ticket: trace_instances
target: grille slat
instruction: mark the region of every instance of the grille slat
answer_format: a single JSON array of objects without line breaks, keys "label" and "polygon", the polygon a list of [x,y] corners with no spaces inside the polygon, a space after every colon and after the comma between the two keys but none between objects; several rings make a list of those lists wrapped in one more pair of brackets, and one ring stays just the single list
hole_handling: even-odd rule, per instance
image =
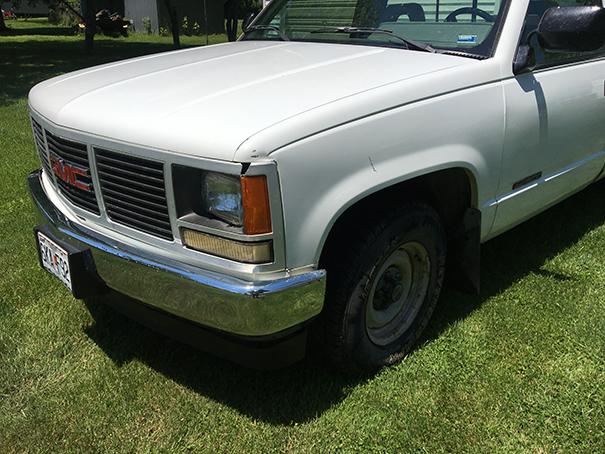
[{"label": "grille slat", "polygon": [[165,207],[166,202],[166,198],[164,196],[151,194],[147,192],[128,187],[127,185],[122,184],[118,184],[105,180],[104,183],[104,192],[106,187],[110,189],[119,193],[128,193],[132,197],[138,199],[143,198],[146,202],[149,198]]},{"label": "grille slat", "polygon": [[122,177],[127,178],[133,178],[145,184],[156,186],[163,188],[164,183],[163,178],[153,177],[142,174],[137,172],[119,168],[98,162],[97,165],[100,173],[102,171],[108,174],[116,174]]},{"label": "grille slat", "polygon": [[38,153],[41,160],[42,165],[45,171],[50,175],[51,173],[51,167],[50,162],[47,151],[45,146],[44,135],[42,128],[36,121],[32,119],[32,122],[34,134],[34,138]]},{"label": "grille slat", "polygon": [[75,165],[84,169],[88,172],[87,175],[77,175],[79,181],[93,188],[92,191],[83,190],[69,184],[57,177],[56,180],[58,187],[63,195],[72,203],[78,207],[98,215],[100,212],[90,173],[90,164],[88,158],[88,154],[87,145],[60,138],[46,130],[45,133],[49,152],[53,153],[64,161],[64,164]]},{"label": "grille slat", "polygon": [[173,240],[170,219],[167,204],[163,167],[162,163],[141,158],[117,153],[101,149],[95,149],[97,168],[103,198],[108,216],[112,221],[167,240]]},{"label": "grille slat", "polygon": [[87,158],[73,155],[63,150],[57,148],[53,145],[52,145],[49,140],[48,145],[49,151],[52,152],[61,158],[67,160],[71,163],[77,164],[84,167],[88,168],[89,164]]},{"label": "grille slat", "polygon": [[43,131],[40,126],[34,121],[36,120],[32,120],[32,124],[34,128],[34,132],[35,136],[36,139],[41,141],[42,144],[43,142]]},{"label": "grille slat", "polygon": [[61,149],[70,151],[75,154],[83,157],[87,157],[87,148],[86,144],[83,144],[64,139],[54,135],[47,131],[46,132],[48,141],[54,143],[57,147]]},{"label": "grille slat", "polygon": [[137,189],[144,192],[149,191],[153,191],[159,195],[161,195],[165,193],[163,181],[161,185],[153,185],[137,181],[121,176],[119,176],[114,173],[109,172],[98,169],[99,177],[106,179],[114,180],[114,182],[120,182],[117,184],[121,184],[127,186],[135,185]]},{"label": "grille slat", "polygon": [[152,175],[162,178],[163,176],[163,168],[150,168],[143,166],[138,166],[129,162],[125,161],[121,161],[117,159],[112,158],[108,156],[103,156],[97,155],[97,159],[98,163],[104,163],[108,165],[112,164],[116,164],[121,167],[125,167],[133,170],[136,172],[145,172]]},{"label": "grille slat", "polygon": [[153,210],[162,210],[165,204],[153,202],[148,200],[143,201],[139,198],[126,194],[123,192],[118,192],[113,190],[108,187],[105,187],[103,193],[104,193],[104,197],[111,201],[112,200],[125,203],[135,203],[144,205],[144,207]]},{"label": "grille slat", "polygon": [[57,184],[62,191],[65,196],[74,204],[86,210],[91,211],[98,214],[98,207],[94,196],[91,198],[83,195],[83,191],[76,189],[74,189],[59,179],[57,179]]},{"label": "grille slat", "polygon": [[58,138],[47,131],[46,133],[49,150],[53,152],[62,158],[89,168],[88,155],[86,145],[73,142]]},{"label": "grille slat", "polygon": [[88,168],[88,159],[80,157],[71,155],[62,150],[58,149],[49,143],[49,151],[52,152],[62,158],[69,161],[71,163],[77,164]]},{"label": "grille slat", "polygon": [[155,236],[158,237],[169,240],[173,239],[172,233],[168,234],[166,229],[154,226],[149,224],[145,222],[141,222],[128,216],[123,216],[118,213],[113,213],[111,219],[115,222],[120,223]]},{"label": "grille slat", "polygon": [[150,208],[145,207],[141,205],[136,205],[132,203],[112,197],[106,194],[105,193],[104,198],[107,207],[113,206],[118,207],[127,207],[134,212],[138,212],[144,215],[149,215],[159,217],[159,219],[163,219],[169,222],[169,216],[164,214],[160,212],[156,209]]},{"label": "grille slat", "polygon": [[138,221],[148,223],[155,226],[162,228],[170,228],[170,224],[169,220],[165,220],[165,221],[142,214],[129,209],[118,206],[111,204],[106,205],[108,213],[117,214],[121,216],[128,216],[133,218]]},{"label": "grille slat", "polygon": [[42,127],[36,121],[32,119],[32,123],[34,127],[39,134],[42,134]]},{"label": "grille slat", "polygon": [[46,160],[48,160],[48,157],[46,156],[46,152],[44,144],[44,140],[43,137],[38,135],[38,133],[35,133],[35,141],[38,147],[38,150],[42,153],[44,154]]}]

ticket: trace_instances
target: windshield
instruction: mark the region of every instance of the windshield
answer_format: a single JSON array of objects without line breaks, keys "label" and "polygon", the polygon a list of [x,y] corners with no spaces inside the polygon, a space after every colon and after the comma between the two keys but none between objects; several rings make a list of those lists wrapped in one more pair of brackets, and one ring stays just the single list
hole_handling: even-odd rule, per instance
[{"label": "windshield", "polygon": [[[251,40],[282,40],[338,43],[396,47],[422,51],[433,48],[444,51],[460,52],[486,58],[492,55],[508,0],[441,0],[410,2],[399,0],[273,0],[242,39]],[[429,46],[417,46],[418,42]]]}]

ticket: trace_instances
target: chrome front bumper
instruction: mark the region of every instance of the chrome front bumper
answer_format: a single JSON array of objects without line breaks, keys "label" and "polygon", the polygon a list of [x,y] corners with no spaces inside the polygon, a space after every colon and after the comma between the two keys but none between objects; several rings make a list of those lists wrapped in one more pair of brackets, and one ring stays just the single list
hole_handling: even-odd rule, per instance
[{"label": "chrome front bumper", "polygon": [[169,259],[145,255],[133,248],[117,242],[70,220],[55,207],[46,195],[41,179],[41,170],[28,175],[28,184],[39,218],[39,224],[47,226],[57,239],[77,247],[90,249],[98,276],[111,289],[166,312],[207,327],[238,336],[255,337],[268,336],[285,331],[318,315],[323,306],[326,272],[319,270],[268,282],[247,282]]}]

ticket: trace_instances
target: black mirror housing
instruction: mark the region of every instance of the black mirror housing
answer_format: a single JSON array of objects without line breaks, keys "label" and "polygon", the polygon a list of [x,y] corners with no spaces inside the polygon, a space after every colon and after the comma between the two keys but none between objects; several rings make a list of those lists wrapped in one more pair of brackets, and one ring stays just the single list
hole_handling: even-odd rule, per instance
[{"label": "black mirror housing", "polygon": [[518,48],[513,64],[513,72],[516,76],[524,73],[531,72],[535,67],[536,61],[534,48],[529,45],[522,45]]},{"label": "black mirror housing", "polygon": [[540,45],[544,50],[554,52],[589,52],[599,50],[605,43],[605,8],[597,6],[572,6],[568,7],[556,7],[548,9],[544,14],[538,27],[537,34]]}]

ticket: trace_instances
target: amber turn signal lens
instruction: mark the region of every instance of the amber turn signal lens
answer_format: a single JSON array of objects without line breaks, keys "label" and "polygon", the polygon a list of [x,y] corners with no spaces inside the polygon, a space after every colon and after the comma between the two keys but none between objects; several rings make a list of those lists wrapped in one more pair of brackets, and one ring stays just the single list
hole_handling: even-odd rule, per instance
[{"label": "amber turn signal lens", "polygon": [[270,207],[267,182],[266,176],[263,175],[259,176],[241,176],[242,200],[244,215],[243,229],[245,235],[256,235],[260,234],[271,233],[272,229]]},{"label": "amber turn signal lens", "polygon": [[227,239],[188,229],[182,229],[182,235],[183,243],[188,247],[203,252],[244,263],[256,264],[265,263],[269,263],[273,261],[273,253],[272,242],[268,241],[264,242],[246,243]]}]

